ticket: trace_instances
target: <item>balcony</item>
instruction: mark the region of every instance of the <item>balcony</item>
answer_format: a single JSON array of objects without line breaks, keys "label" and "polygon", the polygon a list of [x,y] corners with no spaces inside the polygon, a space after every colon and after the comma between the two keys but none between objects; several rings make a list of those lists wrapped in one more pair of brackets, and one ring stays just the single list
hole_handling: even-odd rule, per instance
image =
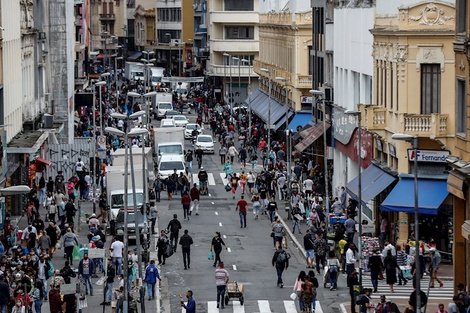
[{"label": "balcony", "polygon": [[226,66],[217,64],[211,64],[211,72],[212,72],[214,76],[226,77],[230,77],[230,72],[231,74],[233,79],[240,77],[244,77],[246,78],[249,76],[253,77],[257,75],[256,74],[253,70],[253,69],[247,66],[240,66],[240,72],[238,65],[233,65],[230,70],[230,66]]},{"label": "balcony", "polygon": [[259,16],[258,12],[250,11],[245,11],[241,15],[239,11],[211,11],[210,14],[210,19],[211,23],[234,24],[258,24],[259,20]]},{"label": "balcony", "polygon": [[100,15],[100,21],[114,21],[115,19],[115,14],[113,13],[103,13],[101,14]]},{"label": "balcony", "polygon": [[421,136],[431,137],[442,137],[448,135],[448,114],[432,113],[434,114],[424,115],[418,114],[414,115],[412,114],[408,114],[404,115],[404,131],[409,134]]},{"label": "balcony", "polygon": [[372,106],[360,105],[360,110],[365,118],[364,119],[365,126],[370,130],[383,130],[387,127],[388,123],[388,118],[387,120],[388,114],[386,108],[376,106]]},{"label": "balcony", "polygon": [[255,52],[259,51],[259,40],[249,40],[217,39],[212,39],[211,44],[211,50],[221,52],[229,51],[233,54],[248,52]]},{"label": "balcony", "polygon": [[312,75],[296,75],[296,87],[299,88],[311,89],[312,87]]}]

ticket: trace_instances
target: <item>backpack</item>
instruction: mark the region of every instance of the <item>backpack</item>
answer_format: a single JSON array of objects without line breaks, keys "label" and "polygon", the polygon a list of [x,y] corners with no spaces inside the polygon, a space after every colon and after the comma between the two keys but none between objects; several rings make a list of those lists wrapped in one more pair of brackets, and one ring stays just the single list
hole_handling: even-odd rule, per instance
[{"label": "backpack", "polygon": [[361,306],[365,304],[365,296],[363,295],[357,295],[355,301],[356,305],[360,305]]},{"label": "backpack", "polygon": [[164,252],[165,258],[169,258],[173,253],[174,252],[173,247],[168,241],[165,247],[165,251]]},{"label": "backpack", "polygon": [[283,251],[280,252],[277,257],[276,262],[278,264],[284,264],[290,257],[287,252],[283,250]]},{"label": "backpack", "polygon": [[99,240],[96,242],[96,248],[101,249],[105,248],[104,247],[104,245],[103,241]]}]

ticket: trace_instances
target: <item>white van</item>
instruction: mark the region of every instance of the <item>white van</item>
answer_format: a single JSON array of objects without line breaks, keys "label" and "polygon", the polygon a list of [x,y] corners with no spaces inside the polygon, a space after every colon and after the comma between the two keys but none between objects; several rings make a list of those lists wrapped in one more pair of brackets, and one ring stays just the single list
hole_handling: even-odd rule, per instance
[{"label": "white van", "polygon": [[155,87],[160,85],[165,73],[165,69],[160,67],[152,67],[149,69],[149,73],[151,78],[151,85]]},{"label": "white van", "polygon": [[183,156],[181,155],[169,154],[171,155],[162,155],[160,158],[158,165],[158,173],[161,179],[166,179],[171,175],[175,172],[174,171],[175,169],[179,176],[180,171],[181,172],[185,172],[186,169]]},{"label": "white van", "polygon": [[177,82],[175,86],[175,91],[176,91],[178,95],[180,95],[183,100],[187,100],[186,99],[188,95],[190,86],[189,83],[183,82]]},{"label": "white van", "polygon": [[164,118],[166,112],[173,109],[173,106],[171,102],[157,102],[157,118],[160,119]]},{"label": "white van", "polygon": [[164,142],[166,143],[162,143],[158,144],[158,155],[160,156],[165,155],[176,154],[182,156],[183,156],[184,146],[183,148],[183,143],[179,142]]}]

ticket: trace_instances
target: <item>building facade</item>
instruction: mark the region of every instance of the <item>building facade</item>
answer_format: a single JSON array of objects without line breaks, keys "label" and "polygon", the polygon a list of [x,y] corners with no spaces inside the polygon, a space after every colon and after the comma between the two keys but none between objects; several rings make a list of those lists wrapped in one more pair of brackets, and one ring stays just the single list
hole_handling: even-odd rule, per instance
[{"label": "building facade", "polygon": [[[208,0],[208,9],[209,21],[208,32],[210,51],[210,63],[208,66],[207,72],[216,88],[215,93],[216,98],[220,101],[224,101],[233,105],[243,103],[247,97],[250,89],[255,90],[258,85],[257,75],[253,71],[253,60],[258,57],[259,48],[259,0],[246,0],[242,1],[232,0]],[[247,85],[250,77],[251,86]],[[247,60],[243,63],[239,60]]]},{"label": "building facade", "polygon": [[[414,174],[413,162],[416,157],[418,162],[417,173],[419,179],[418,188],[433,188],[433,193],[420,191],[419,203],[424,203],[424,196],[430,205],[429,210],[419,206],[420,217],[419,225],[422,236],[429,241],[431,234],[443,233],[449,236],[439,236],[436,240],[438,249],[450,253],[453,234],[453,206],[446,191],[447,167],[445,160],[454,146],[456,130],[455,117],[455,72],[453,46],[455,23],[455,14],[454,1],[407,1],[406,5],[401,5],[401,1],[377,0],[376,13],[372,33],[374,40],[372,55],[374,72],[372,106],[360,105],[363,129],[373,134],[374,157],[377,161],[398,172],[400,177],[396,185],[384,200],[377,203],[392,227],[387,235],[400,243],[405,242],[415,227],[413,196],[400,198],[399,191],[410,184],[409,174]],[[411,143],[392,139],[392,134],[403,133],[418,138],[417,155],[411,149]]]},{"label": "building facade", "polygon": [[454,261],[454,277],[460,277],[460,280],[454,280],[454,289],[455,291],[458,283],[462,283],[466,286],[470,286],[470,271],[468,267],[470,260],[470,203],[468,200],[470,196],[470,172],[467,170],[470,163],[470,137],[469,126],[470,90],[468,83],[470,82],[469,70],[470,66],[470,57],[468,53],[467,43],[470,39],[470,7],[467,1],[463,0],[456,0],[456,21],[454,46],[455,58],[455,83],[456,99],[455,97],[456,117],[455,122],[456,132],[455,147],[452,151],[453,156],[448,158],[448,163],[452,169],[449,174],[447,185],[447,189],[452,195],[452,200],[454,208],[453,217],[454,228],[455,232],[453,249]]},{"label": "building facade", "polygon": [[74,1],[74,6],[75,22],[74,20],[75,34],[74,59],[74,67],[75,89],[84,90],[87,86],[89,53],[90,43],[91,43],[88,29],[90,25],[90,0],[82,0],[80,1]]},{"label": "building facade", "polygon": [[[90,51],[98,51],[102,54],[101,59],[116,52],[117,46],[124,43],[126,37],[134,36],[134,32],[133,22],[129,26],[127,23],[127,16],[128,7],[131,6],[130,10],[135,12],[135,1],[111,0],[91,0],[90,14],[91,18],[91,46]],[[125,47],[130,51],[133,51],[132,44],[128,42],[129,46]],[[133,15],[131,15],[133,21]]]}]

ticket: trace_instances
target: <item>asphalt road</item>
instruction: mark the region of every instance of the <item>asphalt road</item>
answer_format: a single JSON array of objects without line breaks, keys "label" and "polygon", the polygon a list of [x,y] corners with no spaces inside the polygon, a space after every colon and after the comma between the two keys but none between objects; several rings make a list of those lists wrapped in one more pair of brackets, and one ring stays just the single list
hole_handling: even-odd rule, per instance
[{"label": "asphalt road", "polygon": [[[167,260],[166,265],[160,267],[164,277],[162,292],[163,312],[181,312],[178,294],[185,294],[186,290],[192,290],[197,304],[197,312],[219,312],[215,309],[216,295],[213,261],[207,260],[210,244],[215,231],[220,231],[229,250],[223,250],[221,258],[230,274],[230,280],[240,282],[245,286],[244,294],[245,302],[243,307],[231,301],[223,312],[271,312],[288,313],[295,312],[294,303],[289,297],[298,273],[302,270],[306,270],[304,259],[291,241],[288,245],[291,256],[289,269],[283,275],[284,289],[276,287],[277,278],[276,271],[271,262],[274,251],[271,235],[271,223],[266,215],[255,221],[251,212],[247,217],[247,228],[240,228],[238,212],[235,212],[235,206],[241,195],[241,191],[239,187],[234,201],[231,193],[224,190],[223,167],[217,154],[219,144],[215,143],[215,155],[204,155],[203,166],[213,179],[213,184],[209,183],[209,196],[201,196],[199,216],[193,215],[189,221],[183,220],[183,212],[179,195],[168,201],[165,193],[158,205],[160,215],[159,228],[165,228],[176,213],[184,229],[188,230],[194,241],[191,251],[191,269],[184,270],[181,248]],[[338,291],[332,291],[319,287],[316,312],[340,312],[339,303],[349,301],[344,277],[340,277]],[[240,173],[242,168],[235,162],[234,171]],[[186,140],[186,148],[193,148],[189,140]],[[191,123],[196,116],[189,116]],[[193,163],[194,175],[197,170]],[[322,277],[317,277],[322,285]],[[204,133],[210,133],[207,128]],[[283,208],[282,203],[277,204]]]}]

